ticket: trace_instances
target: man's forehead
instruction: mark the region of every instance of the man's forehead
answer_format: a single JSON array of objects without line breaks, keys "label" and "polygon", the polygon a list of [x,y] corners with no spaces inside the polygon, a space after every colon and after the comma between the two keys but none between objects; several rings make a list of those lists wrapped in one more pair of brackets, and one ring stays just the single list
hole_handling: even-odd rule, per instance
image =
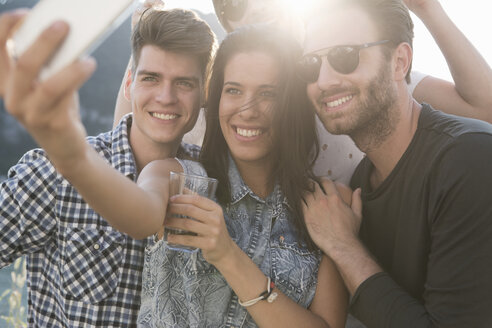
[{"label": "man's forehead", "polygon": [[376,27],[367,14],[357,7],[351,6],[348,6],[331,11],[321,12],[315,15],[307,22],[306,26],[304,44],[304,54],[311,53],[327,48],[340,45],[347,45],[358,44],[375,41],[377,37]]},{"label": "man's forehead", "polygon": [[164,76],[186,77],[200,79],[201,77],[200,62],[198,58],[193,55],[170,51],[161,49],[157,47],[148,45],[143,47],[141,53],[137,67],[137,73],[141,71],[152,72]]}]

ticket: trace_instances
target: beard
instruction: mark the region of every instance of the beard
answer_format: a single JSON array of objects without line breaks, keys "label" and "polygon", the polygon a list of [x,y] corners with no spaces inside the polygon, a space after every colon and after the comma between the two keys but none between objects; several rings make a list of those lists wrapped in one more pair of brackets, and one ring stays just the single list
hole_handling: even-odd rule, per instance
[{"label": "beard", "polygon": [[382,143],[394,130],[399,120],[399,111],[394,108],[397,101],[397,93],[396,88],[392,83],[390,76],[390,67],[387,65],[382,65],[375,78],[370,81],[364,89],[360,89],[350,90],[359,95],[359,99],[356,103],[352,104],[353,108],[349,113],[339,112],[330,117],[325,117],[326,123],[324,122],[325,127],[330,133],[338,135],[341,134],[349,135],[360,149],[365,152],[369,151]]}]

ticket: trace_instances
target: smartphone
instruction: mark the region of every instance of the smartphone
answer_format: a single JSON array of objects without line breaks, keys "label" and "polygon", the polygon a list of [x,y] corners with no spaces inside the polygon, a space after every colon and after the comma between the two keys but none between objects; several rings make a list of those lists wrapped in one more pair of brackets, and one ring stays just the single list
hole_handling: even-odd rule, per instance
[{"label": "smartphone", "polygon": [[15,59],[24,52],[37,38],[43,30],[56,20],[64,20],[70,25],[70,31],[63,43],[47,64],[43,68],[39,76],[40,80],[44,80],[82,56],[88,55],[98,46],[124,21],[128,18],[138,4],[138,0],[40,0],[25,17],[9,42],[9,53]]}]

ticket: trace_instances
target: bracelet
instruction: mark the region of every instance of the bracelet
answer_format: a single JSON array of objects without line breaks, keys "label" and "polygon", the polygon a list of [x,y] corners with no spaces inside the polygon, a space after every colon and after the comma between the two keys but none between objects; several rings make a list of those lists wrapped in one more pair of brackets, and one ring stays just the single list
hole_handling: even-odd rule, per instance
[{"label": "bracelet", "polygon": [[270,277],[267,277],[267,290],[263,292],[256,298],[252,299],[248,301],[242,302],[238,300],[239,304],[244,307],[248,307],[253,305],[262,300],[267,300],[267,302],[271,303],[276,300],[276,299],[278,295],[276,292],[273,292],[273,289],[276,285],[272,282]]}]

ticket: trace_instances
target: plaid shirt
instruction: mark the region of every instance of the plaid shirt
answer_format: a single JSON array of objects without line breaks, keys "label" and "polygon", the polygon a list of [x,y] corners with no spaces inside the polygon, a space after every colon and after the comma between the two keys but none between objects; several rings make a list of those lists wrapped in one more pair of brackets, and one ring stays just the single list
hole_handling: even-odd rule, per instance
[{"label": "plaid shirt", "polygon": [[[1,183],[0,192],[0,267],[10,264],[21,255],[27,255],[29,320],[29,327],[135,327],[140,302],[141,278],[143,267],[145,241],[137,241],[114,229],[85,203],[75,189],[57,173],[41,149],[35,149],[25,154],[19,163],[10,169],[6,180]],[[88,142],[115,168],[134,182],[137,177],[135,162],[128,139],[128,132],[133,116],[127,115],[114,130],[95,137],[89,137]],[[198,158],[199,147],[183,144],[177,156]]]}]

